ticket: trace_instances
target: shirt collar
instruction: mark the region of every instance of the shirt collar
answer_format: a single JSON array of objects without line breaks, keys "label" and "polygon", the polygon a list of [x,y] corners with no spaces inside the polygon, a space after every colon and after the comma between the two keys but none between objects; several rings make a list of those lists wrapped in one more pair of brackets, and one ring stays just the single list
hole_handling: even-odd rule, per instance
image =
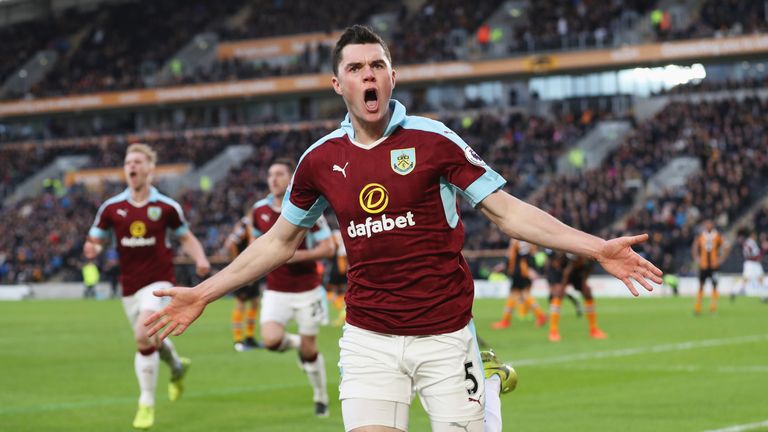
[{"label": "shirt collar", "polygon": [[[388,124],[384,132],[383,137],[386,137],[392,134],[396,128],[404,123],[406,119],[406,109],[400,102],[392,98],[389,103],[389,111],[392,113]],[[352,124],[350,115],[348,112],[344,119],[340,125],[341,129],[353,140],[355,137],[354,128]]]},{"label": "shirt collar", "polygon": [[[148,202],[157,202],[159,199],[160,192],[153,186],[151,186],[149,195]],[[129,201],[131,196],[131,191],[129,187],[123,191],[123,192]]]}]

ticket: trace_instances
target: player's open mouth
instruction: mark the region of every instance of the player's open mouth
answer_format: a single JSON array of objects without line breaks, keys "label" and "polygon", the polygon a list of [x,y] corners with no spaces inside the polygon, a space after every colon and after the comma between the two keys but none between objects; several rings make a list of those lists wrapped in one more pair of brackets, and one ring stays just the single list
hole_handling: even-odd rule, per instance
[{"label": "player's open mouth", "polygon": [[365,105],[369,112],[373,112],[377,111],[379,105],[377,93],[376,89],[373,88],[365,90],[364,95],[364,101]]},{"label": "player's open mouth", "polygon": [[129,172],[129,177],[131,178],[135,178],[137,175],[137,173],[135,172]]}]

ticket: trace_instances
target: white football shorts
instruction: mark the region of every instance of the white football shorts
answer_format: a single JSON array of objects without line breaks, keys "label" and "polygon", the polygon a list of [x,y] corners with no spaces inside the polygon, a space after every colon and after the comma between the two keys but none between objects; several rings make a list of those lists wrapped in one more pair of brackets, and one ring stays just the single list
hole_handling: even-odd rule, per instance
[{"label": "white football shorts", "polygon": [[268,289],[264,291],[261,301],[260,323],[275,322],[285,326],[292,318],[298,323],[298,334],[312,336],[318,334],[320,326],[328,323],[328,309],[326,293],[323,286],[318,286],[312,290],[298,293],[289,293],[276,291]]},{"label": "white football shorts", "polygon": [[[343,412],[346,431],[365,425],[383,425],[403,429],[402,408],[396,408],[402,404],[410,405],[413,395],[417,393],[432,422],[472,422],[484,419],[485,396],[484,371],[472,321],[465,327],[452,333],[426,336],[397,336],[373,332],[348,324],[344,325],[344,332],[339,344],[341,350],[339,365],[341,374],[340,397],[344,408],[346,400],[357,399],[355,412]],[[393,412],[380,412],[385,405],[378,401],[390,401]],[[367,401],[371,404],[371,409],[360,409]],[[394,424],[387,424],[393,419],[398,421]]]},{"label": "white football shorts", "polygon": [[760,278],[764,276],[764,270],[760,262],[747,260],[743,264],[743,277],[746,279],[756,279]]},{"label": "white football shorts", "polygon": [[153,294],[153,290],[164,289],[173,287],[172,283],[165,281],[153,283],[142,288],[131,296],[123,297],[122,302],[125,313],[132,326],[135,326],[141,311],[150,311],[154,312],[163,309],[170,301],[170,297],[158,297]]}]

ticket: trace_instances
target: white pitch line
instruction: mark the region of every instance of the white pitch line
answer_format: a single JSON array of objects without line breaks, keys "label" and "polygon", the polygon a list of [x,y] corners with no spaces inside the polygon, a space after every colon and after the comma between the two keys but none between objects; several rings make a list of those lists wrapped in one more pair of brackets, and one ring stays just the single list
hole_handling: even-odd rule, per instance
[{"label": "white pitch line", "polygon": [[695,373],[708,372],[730,374],[768,373],[768,366],[736,366],[720,367],[697,365],[663,366],[616,365],[584,364],[578,365],[574,364],[561,366],[562,368],[575,370],[614,371],[639,371],[662,372],[669,373],[678,372]]},{"label": "white pitch line", "polygon": [[553,364],[577,361],[621,357],[644,354],[687,350],[692,349],[712,347],[757,342],[764,340],[768,340],[768,335],[752,335],[738,337],[685,342],[673,344],[658,345],[646,347],[642,347],[628,348],[610,351],[601,351],[551,357],[514,360],[511,363],[515,366],[537,366],[547,364]]},{"label": "white pitch line", "polygon": [[706,432],[739,432],[751,430],[763,427],[768,427],[768,420],[765,421],[748,424],[730,426],[725,428],[705,431]]},{"label": "white pitch line", "polygon": [[[27,414],[32,413],[89,408],[101,406],[118,405],[126,404],[135,402],[136,398],[132,396],[127,397],[103,398],[79,401],[56,403],[52,403],[29,406],[5,408],[0,408],[0,416],[7,415]],[[184,392],[184,399],[196,399],[214,396],[224,396],[254,393],[260,393],[286,389],[303,387],[303,385],[298,384],[290,384],[264,385],[249,387],[231,388],[227,388],[204,391],[200,391]]]}]

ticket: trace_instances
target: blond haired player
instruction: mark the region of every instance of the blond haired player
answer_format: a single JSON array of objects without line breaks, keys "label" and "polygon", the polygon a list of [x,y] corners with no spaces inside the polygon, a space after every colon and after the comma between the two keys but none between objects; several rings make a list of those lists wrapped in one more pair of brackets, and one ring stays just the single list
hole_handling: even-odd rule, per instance
[{"label": "blond haired player", "polygon": [[122,301],[125,312],[133,328],[137,351],[134,357],[135,372],[140,386],[139,405],[133,424],[137,429],[147,429],[154,424],[155,391],[160,359],[171,367],[171,380],[168,391],[170,400],[175,401],[180,397],[183,390],[183,379],[189,367],[189,359],[179,357],[172,342],[150,335],[142,323],[147,317],[163,308],[165,304],[163,300],[152,295],[153,290],[172,287],[175,283],[172,252],[168,245],[167,232],[172,232],[178,239],[184,252],[194,259],[197,274],[202,277],[210,271],[210,265],[198,240],[189,229],[181,207],[177,202],[160,193],[151,185],[157,157],[155,152],[146,144],[134,144],[128,147],[124,162],[124,173],[128,186],[125,191],[105,201],[99,209],[84,245],[84,255],[89,259],[96,257],[102,250],[102,244],[113,232],[119,257],[121,284],[123,288]]}]

